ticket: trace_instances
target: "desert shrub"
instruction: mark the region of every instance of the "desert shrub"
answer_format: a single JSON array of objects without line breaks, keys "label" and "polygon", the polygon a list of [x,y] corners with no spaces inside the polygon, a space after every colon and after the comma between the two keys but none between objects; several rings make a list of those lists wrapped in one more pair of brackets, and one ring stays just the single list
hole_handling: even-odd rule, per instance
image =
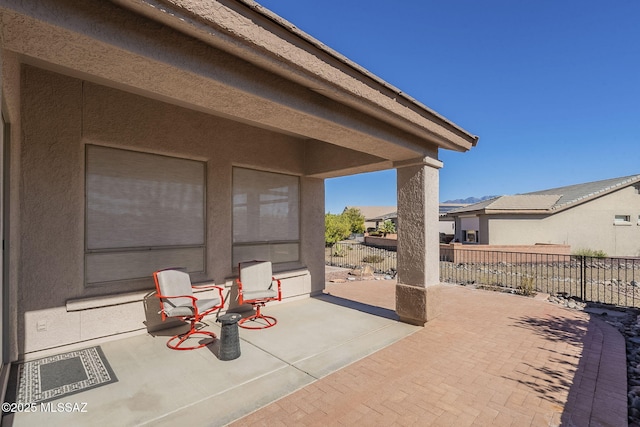
[{"label": "desert shrub", "polygon": [[525,296],[533,296],[536,294],[535,283],[535,278],[531,277],[523,277],[520,282],[520,284],[518,287],[518,293]]},{"label": "desert shrub", "polygon": [[344,246],[340,245],[336,245],[333,249],[333,256],[336,257],[341,257],[345,256],[344,250]]},{"label": "desert shrub", "polygon": [[382,233],[382,235],[386,237],[387,234],[391,234],[396,232],[396,228],[394,223],[390,220],[386,220],[378,227],[378,232]]},{"label": "desert shrub", "polygon": [[378,263],[382,261],[383,259],[383,257],[379,255],[374,255],[376,254],[372,255],[367,255],[363,257],[362,262],[367,263]]},{"label": "desert shrub", "polygon": [[575,251],[574,251],[573,255],[580,256],[590,257],[601,258],[605,258],[608,256],[607,255],[604,251],[600,250],[596,250],[585,248],[583,249],[579,249]]}]

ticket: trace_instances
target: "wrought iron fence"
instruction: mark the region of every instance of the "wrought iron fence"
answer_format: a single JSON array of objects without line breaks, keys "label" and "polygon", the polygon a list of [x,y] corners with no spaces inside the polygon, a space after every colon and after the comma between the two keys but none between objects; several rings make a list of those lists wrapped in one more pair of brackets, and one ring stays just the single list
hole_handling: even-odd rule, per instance
[{"label": "wrought iron fence", "polygon": [[[472,284],[522,292],[533,291],[579,298],[584,301],[611,304],[624,307],[640,307],[640,258],[606,258],[570,255],[469,250],[463,249],[444,249],[440,250],[440,282]],[[369,264],[377,274],[395,274],[397,267],[397,253],[395,247],[372,247],[357,242],[349,243],[341,243],[325,248],[325,264],[353,269]]]},{"label": "wrought iron fence", "polygon": [[357,242],[351,243],[340,242],[331,247],[325,247],[325,264],[329,265],[353,269],[366,265],[370,265],[373,269],[375,273],[395,275],[397,263],[397,253],[395,247],[369,246]]},{"label": "wrought iron fence", "polygon": [[610,304],[627,307],[640,307],[640,258],[607,258],[567,255],[467,250],[463,249],[440,249],[440,278],[442,282],[483,285],[490,287],[505,288],[519,292],[536,291],[579,298],[584,301]]}]

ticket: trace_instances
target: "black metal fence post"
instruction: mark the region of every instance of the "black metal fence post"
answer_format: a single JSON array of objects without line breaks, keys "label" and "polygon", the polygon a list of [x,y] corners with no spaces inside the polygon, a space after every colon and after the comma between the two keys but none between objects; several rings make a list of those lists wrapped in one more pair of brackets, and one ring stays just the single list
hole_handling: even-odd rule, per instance
[{"label": "black metal fence post", "polygon": [[580,281],[581,289],[581,298],[584,302],[585,301],[587,297],[586,292],[586,279],[587,273],[586,256],[580,256],[581,270],[581,283]]}]

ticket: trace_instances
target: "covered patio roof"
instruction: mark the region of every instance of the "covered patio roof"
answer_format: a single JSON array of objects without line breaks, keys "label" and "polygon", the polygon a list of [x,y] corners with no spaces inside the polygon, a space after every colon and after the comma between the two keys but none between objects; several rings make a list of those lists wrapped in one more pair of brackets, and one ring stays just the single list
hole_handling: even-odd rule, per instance
[{"label": "covered patio roof", "polygon": [[[298,137],[306,143],[306,175],[323,178],[388,168],[427,156],[436,159],[438,147],[464,152],[477,143],[476,137],[295,27],[290,23],[250,0],[232,0],[216,2],[201,2],[193,0],[112,0],[122,9],[106,3],[62,1],[33,3],[9,0],[8,8],[2,12],[4,48],[19,53],[23,62],[101,84],[140,94],[152,98]],[[149,19],[144,26],[134,15],[141,15]]]}]

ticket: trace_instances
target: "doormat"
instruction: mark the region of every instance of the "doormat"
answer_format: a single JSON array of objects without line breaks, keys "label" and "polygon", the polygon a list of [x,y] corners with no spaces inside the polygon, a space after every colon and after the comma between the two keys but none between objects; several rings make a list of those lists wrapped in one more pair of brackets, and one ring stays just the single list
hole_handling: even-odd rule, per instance
[{"label": "doormat", "polygon": [[15,387],[15,402],[27,404],[45,402],[91,389],[118,381],[103,352],[99,346],[93,347],[38,359],[17,364],[12,382]]}]

